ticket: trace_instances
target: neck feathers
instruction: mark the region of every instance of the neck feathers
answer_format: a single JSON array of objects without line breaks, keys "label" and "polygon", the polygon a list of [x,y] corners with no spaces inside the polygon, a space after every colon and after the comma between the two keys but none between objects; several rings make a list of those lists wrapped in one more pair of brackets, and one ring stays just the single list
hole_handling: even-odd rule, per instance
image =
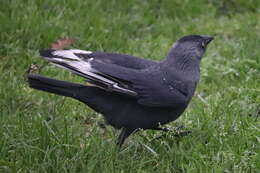
[{"label": "neck feathers", "polygon": [[186,51],[179,49],[175,46],[173,46],[167,57],[162,63],[163,64],[169,68],[177,72],[186,75],[184,76],[193,80],[199,80],[200,70],[200,58],[194,57],[195,56],[191,54]]}]

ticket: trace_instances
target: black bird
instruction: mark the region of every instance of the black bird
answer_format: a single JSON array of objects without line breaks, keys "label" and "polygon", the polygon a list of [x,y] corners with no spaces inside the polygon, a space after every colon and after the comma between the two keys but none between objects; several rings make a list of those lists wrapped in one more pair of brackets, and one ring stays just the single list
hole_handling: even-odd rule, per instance
[{"label": "black bird", "polygon": [[190,35],[182,37],[172,47],[166,58],[161,61],[155,61],[122,54],[86,51],[76,49],[66,50],[45,49],[40,51],[41,57],[60,67],[64,68],[86,79],[90,85],[85,85],[52,79],[38,75],[28,74],[28,80],[30,87],[64,96],[71,97],[82,102],[103,115],[107,123],[118,129],[121,129],[117,144],[121,146],[130,134],[141,129],[166,130],[159,126],[175,120],[181,115],[189,103],[194,93],[200,77],[200,62],[208,44],[214,39],[210,36]]}]

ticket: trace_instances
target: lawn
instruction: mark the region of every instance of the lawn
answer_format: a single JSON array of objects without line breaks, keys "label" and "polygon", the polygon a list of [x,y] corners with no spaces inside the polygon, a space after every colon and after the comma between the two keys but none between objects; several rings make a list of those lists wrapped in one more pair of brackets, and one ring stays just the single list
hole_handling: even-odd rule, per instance
[{"label": "lawn", "polygon": [[[243,173],[260,172],[260,0],[218,0],[131,0],[127,1],[113,0],[83,0],[79,1],[69,0],[1,0],[0,5],[0,137],[0,172],[6,173],[13,172],[63,172],[92,172],[149,173],[153,172],[224,173]],[[164,58],[174,41],[187,34],[196,34],[213,35],[215,39],[209,46],[201,64],[201,80],[191,103],[186,111],[178,120],[167,125],[172,128],[182,127],[193,132],[186,137],[174,137],[169,133],[162,136],[162,132],[148,131],[141,131],[131,136],[120,150],[114,145],[119,132],[108,126],[105,130],[98,125],[103,122],[102,117],[83,104],[75,100],[38,91],[29,88],[25,76],[31,64],[37,64],[40,68],[35,72],[54,78],[85,83],[83,79],[68,72],[49,65],[38,57],[38,49],[47,48],[56,40],[66,37],[73,38],[76,42],[70,47],[96,51],[119,52],[152,59],[159,60]]]}]

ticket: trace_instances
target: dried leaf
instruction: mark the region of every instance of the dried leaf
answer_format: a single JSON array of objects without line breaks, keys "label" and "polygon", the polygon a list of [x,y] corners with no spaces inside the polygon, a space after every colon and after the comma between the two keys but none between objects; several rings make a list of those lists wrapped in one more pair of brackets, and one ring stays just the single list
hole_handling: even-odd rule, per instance
[{"label": "dried leaf", "polygon": [[80,143],[80,149],[84,149],[86,145],[82,143]]},{"label": "dried leaf", "polygon": [[73,45],[74,41],[72,38],[66,37],[65,38],[59,39],[55,41],[51,44],[51,48],[54,49],[61,49],[68,48],[72,43]]}]

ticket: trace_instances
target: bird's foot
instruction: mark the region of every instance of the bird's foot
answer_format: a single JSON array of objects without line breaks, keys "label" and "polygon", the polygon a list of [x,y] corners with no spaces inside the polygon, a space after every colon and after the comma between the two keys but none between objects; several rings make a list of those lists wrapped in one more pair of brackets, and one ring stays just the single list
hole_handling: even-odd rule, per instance
[{"label": "bird's foot", "polygon": [[[170,133],[172,136],[179,137],[183,137],[189,135],[192,131],[187,130],[183,130],[184,128],[184,126],[180,126],[174,129],[164,128],[162,128],[158,127],[153,129],[154,130],[160,130],[166,132],[172,132]],[[164,135],[162,135],[156,138],[160,138]]]},{"label": "bird's foot", "polygon": [[173,134],[173,136],[178,137],[183,137],[188,135],[193,132],[189,130],[175,130]]}]

